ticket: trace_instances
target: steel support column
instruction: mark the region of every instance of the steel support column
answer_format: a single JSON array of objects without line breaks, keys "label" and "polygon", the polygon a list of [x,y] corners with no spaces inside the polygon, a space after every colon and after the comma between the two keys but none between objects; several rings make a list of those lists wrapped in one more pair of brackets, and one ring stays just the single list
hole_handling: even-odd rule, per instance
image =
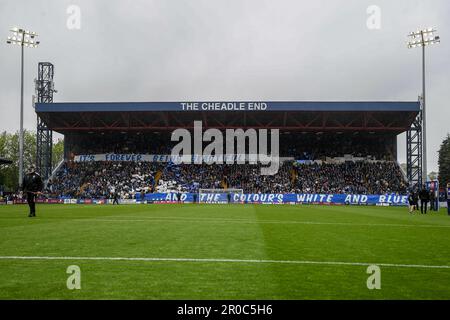
[{"label": "steel support column", "polygon": [[422,161],[423,157],[422,140],[422,114],[421,111],[413,122],[410,129],[407,131],[406,135],[407,139],[406,143],[407,149],[407,177],[409,184],[411,188],[420,188],[423,182],[422,175]]},{"label": "steel support column", "polygon": [[[52,132],[38,115],[37,117],[37,142],[36,167],[38,173],[40,173],[44,180],[48,179],[50,177],[52,170]],[[36,83],[37,103],[53,103],[54,84],[53,86],[54,67],[52,63],[46,62],[40,62],[38,65],[38,76]]]}]

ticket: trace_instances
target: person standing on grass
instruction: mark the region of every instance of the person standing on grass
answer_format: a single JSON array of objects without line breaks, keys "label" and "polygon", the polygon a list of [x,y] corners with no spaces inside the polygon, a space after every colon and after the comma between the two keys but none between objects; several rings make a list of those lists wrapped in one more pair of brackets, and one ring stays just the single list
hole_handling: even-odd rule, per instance
[{"label": "person standing on grass", "polygon": [[436,211],[435,205],[436,199],[434,190],[430,190],[430,211]]},{"label": "person standing on grass", "polygon": [[30,211],[28,217],[36,217],[35,201],[36,195],[40,193],[43,187],[43,183],[42,179],[39,174],[35,172],[34,166],[31,166],[28,171],[26,175],[24,176],[22,186],[25,193],[27,197],[27,201]]},{"label": "person standing on grass", "polygon": [[409,213],[412,214],[415,208],[415,204],[414,193],[415,192],[411,191],[408,196],[409,209]]},{"label": "person standing on grass", "polygon": [[145,191],[143,188],[141,189],[140,198],[141,204],[144,204],[145,198]]},{"label": "person standing on grass", "polygon": [[180,203],[181,203],[181,195],[182,197],[181,191],[182,190],[178,189],[177,194],[177,202]]},{"label": "person standing on grass", "polygon": [[198,194],[197,193],[193,193],[193,203],[197,203],[197,198]]},{"label": "person standing on grass", "polygon": [[428,191],[425,186],[424,184],[423,186],[420,192],[419,191],[419,196],[421,203],[421,214],[427,213],[427,209],[430,195]]},{"label": "person standing on grass", "polygon": [[414,203],[414,210],[417,210],[415,211],[419,210],[419,206],[418,203],[419,201],[418,192],[416,189],[413,193]]},{"label": "person standing on grass", "polygon": [[119,205],[119,196],[118,192],[114,192],[113,197],[113,205],[115,204]]}]

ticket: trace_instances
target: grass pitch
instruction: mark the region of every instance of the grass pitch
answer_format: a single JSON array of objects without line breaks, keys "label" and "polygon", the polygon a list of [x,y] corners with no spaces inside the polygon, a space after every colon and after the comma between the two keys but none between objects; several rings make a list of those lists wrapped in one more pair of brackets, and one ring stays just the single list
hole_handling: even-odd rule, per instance
[{"label": "grass pitch", "polygon": [[[27,206],[0,206],[0,299],[450,299],[450,218],[444,210],[426,215],[409,215],[406,208],[382,207],[259,205],[175,205],[122,205],[118,206],[74,205],[37,205],[37,218],[27,218]],[[369,274],[365,272],[371,263],[381,267],[381,290],[368,290],[366,283]],[[66,271],[71,264],[81,268],[81,290],[68,290],[66,284],[69,275]],[[138,258],[133,260],[112,258]]]}]

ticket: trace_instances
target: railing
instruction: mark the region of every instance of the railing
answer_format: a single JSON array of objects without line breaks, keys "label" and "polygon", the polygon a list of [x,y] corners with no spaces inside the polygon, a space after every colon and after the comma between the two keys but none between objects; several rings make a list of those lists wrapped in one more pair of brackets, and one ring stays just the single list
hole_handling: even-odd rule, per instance
[{"label": "railing", "polygon": [[53,169],[51,174],[49,178],[45,181],[45,185],[46,185],[48,181],[53,179],[56,174],[60,169],[63,165],[65,161],[65,160],[66,159],[62,158],[56,167]]},{"label": "railing", "polygon": [[407,183],[409,182],[407,177],[407,173],[403,167],[402,167],[398,161],[396,161],[396,163],[400,171],[401,172],[405,182]]}]

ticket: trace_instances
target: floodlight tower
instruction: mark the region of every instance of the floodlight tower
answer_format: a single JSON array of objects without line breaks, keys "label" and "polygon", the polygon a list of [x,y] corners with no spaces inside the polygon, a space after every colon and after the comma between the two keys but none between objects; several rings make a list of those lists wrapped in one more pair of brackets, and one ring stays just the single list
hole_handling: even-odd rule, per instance
[{"label": "floodlight tower", "polygon": [[23,82],[24,74],[24,47],[34,48],[38,46],[40,42],[35,40],[38,35],[34,32],[20,28],[15,27],[10,30],[13,34],[13,36],[8,36],[7,41],[8,44],[16,44],[21,46],[21,91],[20,114],[20,120],[19,143],[19,187],[22,187],[23,175],[23,156],[24,152],[23,147],[24,143],[23,130],[23,96],[24,80]]},{"label": "floodlight tower", "polygon": [[434,28],[427,28],[429,29],[418,30],[410,33],[408,36],[410,39],[407,44],[408,48],[422,47],[422,141],[423,153],[422,161],[423,159],[422,168],[422,179],[423,183],[427,181],[427,155],[426,132],[426,97],[425,74],[425,47],[433,44],[440,43],[440,37],[433,34],[438,31]]}]

